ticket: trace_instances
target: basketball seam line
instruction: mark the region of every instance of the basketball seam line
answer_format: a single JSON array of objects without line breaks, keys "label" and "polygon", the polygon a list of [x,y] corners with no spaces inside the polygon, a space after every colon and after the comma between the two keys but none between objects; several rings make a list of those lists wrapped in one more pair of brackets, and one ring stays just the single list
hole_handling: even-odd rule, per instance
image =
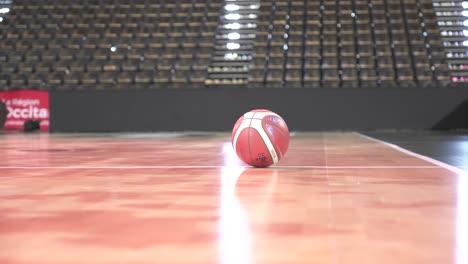
[{"label": "basketball seam line", "polygon": [[260,120],[264,120],[261,118],[244,118],[244,120],[250,120],[248,119],[253,120],[251,119]]},{"label": "basketball seam line", "polygon": [[[266,133],[270,141],[271,142],[274,149],[278,158],[278,162],[279,161],[279,157],[278,153],[279,153],[283,154],[282,153],[279,149],[279,147],[275,144],[273,144],[273,141],[270,134],[268,133]],[[282,132],[279,126],[273,125],[271,125],[277,128],[277,132],[278,131],[280,132],[282,136],[285,136],[285,133]],[[263,122],[261,124],[263,129]],[[283,156],[282,154],[281,156]]]},{"label": "basketball seam line", "polygon": [[[259,131],[257,131],[258,130],[254,128],[255,132],[256,130],[257,132],[262,140],[263,143],[268,150],[269,157],[270,157],[273,163],[274,163],[274,160],[272,155],[271,154],[269,149],[268,148],[267,143],[266,143],[264,138],[261,136]],[[269,139],[268,133],[267,136]],[[274,149],[274,146],[272,143],[273,147]],[[270,140],[271,142],[271,139]]]},{"label": "basketball seam line", "polygon": [[[253,119],[251,118],[259,119],[263,119],[264,117],[269,115],[279,117],[281,118],[282,117],[277,114],[270,111],[271,112],[254,112],[252,115],[252,117],[246,117],[245,115],[250,113],[252,112],[249,112],[245,114],[244,115],[244,119]],[[258,118],[253,117],[256,116],[254,115],[261,116],[260,118],[256,117]]]},{"label": "basketball seam line", "polygon": [[[272,160],[273,164],[277,163],[279,161],[279,158],[278,155],[272,140],[269,138],[268,133],[266,133],[266,131],[264,129],[262,124],[262,121],[261,120],[259,125],[259,129],[261,129],[266,136],[266,139],[262,136],[262,132],[258,130],[257,128],[254,127],[251,128],[255,129],[261,138],[266,148],[266,147],[269,153],[270,158],[271,157],[271,160]],[[276,161],[275,161],[275,158],[272,156],[271,151],[274,151],[277,158],[276,158]],[[269,144],[267,144],[267,142],[265,140],[267,139],[269,141]],[[270,144],[272,148],[271,150],[268,145]]]},{"label": "basketball seam line", "polygon": [[244,124],[250,121],[246,120],[248,119],[243,119],[241,123],[237,129],[237,130],[234,136],[233,142],[233,146],[236,150],[237,142],[241,132],[245,129],[249,127],[248,126]]},{"label": "basketball seam line", "polygon": [[250,119],[248,129],[249,129],[248,132],[247,137],[248,135],[247,142],[249,152],[250,162],[253,163],[252,155],[251,151],[250,140],[251,126],[253,119],[254,115],[255,117],[255,112],[252,117],[252,119]]}]

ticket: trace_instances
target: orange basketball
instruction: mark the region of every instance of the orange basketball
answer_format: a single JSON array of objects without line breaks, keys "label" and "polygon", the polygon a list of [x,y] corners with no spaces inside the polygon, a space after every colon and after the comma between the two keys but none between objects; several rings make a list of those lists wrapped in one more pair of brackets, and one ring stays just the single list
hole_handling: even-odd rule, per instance
[{"label": "orange basketball", "polygon": [[257,109],[246,113],[238,119],[234,126],[231,136],[232,144],[238,156],[241,160],[249,165],[256,167],[267,167],[276,163],[283,158],[288,148],[290,137],[289,130],[286,123],[281,116],[271,111],[263,109]]}]

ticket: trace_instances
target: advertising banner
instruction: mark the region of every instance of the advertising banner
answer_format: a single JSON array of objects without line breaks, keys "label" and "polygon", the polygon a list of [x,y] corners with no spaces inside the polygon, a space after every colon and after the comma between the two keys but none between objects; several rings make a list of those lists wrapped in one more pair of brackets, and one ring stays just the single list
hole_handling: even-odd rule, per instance
[{"label": "advertising banner", "polygon": [[6,130],[22,130],[26,120],[36,120],[40,121],[40,129],[46,132],[49,128],[49,94],[47,91],[25,90],[21,90],[19,91],[10,91],[0,92],[0,99],[6,104],[8,112],[7,119],[4,128]]}]

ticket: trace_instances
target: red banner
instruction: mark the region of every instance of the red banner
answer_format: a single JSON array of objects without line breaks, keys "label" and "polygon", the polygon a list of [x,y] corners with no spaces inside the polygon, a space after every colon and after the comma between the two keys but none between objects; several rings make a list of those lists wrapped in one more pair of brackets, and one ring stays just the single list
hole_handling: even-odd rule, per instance
[{"label": "red banner", "polygon": [[4,129],[9,130],[18,130],[23,129],[24,123],[27,120],[40,120],[40,126],[41,130],[47,131],[49,128],[49,93],[46,91],[23,90],[19,91],[12,91],[0,92],[0,100],[4,101],[8,110],[8,114]]}]

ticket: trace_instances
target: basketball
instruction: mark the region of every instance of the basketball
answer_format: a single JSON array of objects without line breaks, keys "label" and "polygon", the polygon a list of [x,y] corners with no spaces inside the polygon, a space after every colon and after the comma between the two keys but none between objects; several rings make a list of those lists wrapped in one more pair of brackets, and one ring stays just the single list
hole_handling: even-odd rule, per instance
[{"label": "basketball", "polygon": [[232,131],[231,137],[232,145],[238,156],[242,161],[251,166],[258,167],[267,167],[276,163],[282,159],[286,153],[289,146],[290,136],[288,126],[281,116],[269,110],[263,109],[256,109],[246,113],[237,120]]}]

